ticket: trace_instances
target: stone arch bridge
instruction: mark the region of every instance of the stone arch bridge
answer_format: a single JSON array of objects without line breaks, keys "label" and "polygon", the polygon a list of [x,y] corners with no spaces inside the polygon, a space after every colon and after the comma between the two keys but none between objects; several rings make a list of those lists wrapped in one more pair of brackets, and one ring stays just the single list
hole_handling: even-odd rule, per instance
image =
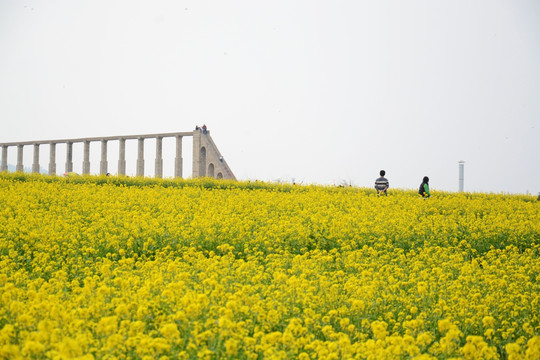
[{"label": "stone arch bridge", "polygon": [[17,160],[16,171],[24,171],[23,152],[24,146],[33,146],[33,155],[32,172],[37,174],[40,170],[40,164],[39,149],[41,145],[49,145],[49,154],[48,175],[56,175],[56,145],[61,144],[66,144],[66,155],[65,172],[73,172],[73,143],[84,143],[82,171],[83,174],[90,174],[90,142],[101,142],[100,174],[108,174],[108,167],[107,146],[110,141],[118,141],[119,146],[118,175],[126,175],[126,141],[137,140],[138,146],[138,152],[136,170],[136,176],[144,176],[144,143],[146,139],[155,139],[156,147],[155,170],[154,177],[163,178],[162,138],[172,137],[176,139],[176,151],[174,177],[183,177],[182,137],[193,137],[193,155],[192,178],[205,177],[205,176],[220,179],[228,179],[237,180],[210,135],[210,131],[197,128],[192,132],[185,132],[153,134],[99,137],[55,140],[0,143],[2,150],[2,157],[0,171],[8,171],[8,148],[12,147],[17,148]]}]

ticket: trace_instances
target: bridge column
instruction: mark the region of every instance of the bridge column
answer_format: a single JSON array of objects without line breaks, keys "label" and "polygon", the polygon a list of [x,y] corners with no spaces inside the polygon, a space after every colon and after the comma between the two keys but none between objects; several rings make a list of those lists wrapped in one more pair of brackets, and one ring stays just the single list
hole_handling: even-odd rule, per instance
[{"label": "bridge column", "polygon": [[139,178],[144,176],[144,138],[139,138],[138,141],[138,151],[137,170],[136,174]]},{"label": "bridge column", "polygon": [[158,178],[162,178],[163,170],[162,148],[162,137],[157,137],[156,140],[156,149],[155,170],[155,177]]},{"label": "bridge column", "polygon": [[34,144],[33,162],[32,167],[32,173],[38,173],[40,172],[39,155],[39,144]]},{"label": "bridge column", "polygon": [[201,131],[196,129],[193,133],[193,152],[192,177],[193,179],[197,178],[201,176],[200,171],[200,153],[201,149],[200,145],[201,143],[200,139],[201,135]]},{"label": "bridge column", "polygon": [[66,159],[65,172],[68,173],[73,171],[73,159],[72,161],[73,155],[73,143],[71,142],[67,142],[66,157]]},{"label": "bridge column", "polygon": [[90,141],[86,140],[84,141],[83,160],[83,175],[88,175],[90,172]]},{"label": "bridge column", "polygon": [[56,143],[51,143],[50,146],[50,154],[49,165],[48,174],[51,175],[55,175],[56,173],[56,164],[55,160],[56,156]]},{"label": "bridge column", "polygon": [[18,149],[17,156],[17,160],[16,171],[18,172],[22,172],[24,171],[23,158],[23,145],[17,145],[17,151]]},{"label": "bridge column", "polygon": [[3,172],[8,171],[7,158],[8,150],[8,146],[4,145],[2,147],[2,161],[1,165],[0,172]]},{"label": "bridge column", "polygon": [[175,168],[175,177],[179,177],[181,178],[183,176],[182,171],[183,164],[182,153],[182,136],[177,135],[176,138],[176,147]]},{"label": "bridge column", "polygon": [[118,170],[118,174],[123,176],[126,172],[125,148],[125,144],[126,140],[123,138],[120,138],[119,143],[119,151]]},{"label": "bridge column", "polygon": [[101,155],[100,170],[100,174],[103,175],[107,174],[108,165],[107,158],[107,140],[101,140]]}]

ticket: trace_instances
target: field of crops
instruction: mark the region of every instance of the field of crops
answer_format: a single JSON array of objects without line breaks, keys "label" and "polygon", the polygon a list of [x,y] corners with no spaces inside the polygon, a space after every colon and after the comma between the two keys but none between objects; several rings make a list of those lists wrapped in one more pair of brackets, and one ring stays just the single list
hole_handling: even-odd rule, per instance
[{"label": "field of crops", "polygon": [[381,198],[372,189],[279,185],[257,182],[233,182],[209,180],[163,180],[105,177],[78,177],[68,178],[0,173],[0,359],[226,359],[540,359],[540,202],[528,196],[434,192],[434,197],[423,201],[415,192],[396,190]]}]

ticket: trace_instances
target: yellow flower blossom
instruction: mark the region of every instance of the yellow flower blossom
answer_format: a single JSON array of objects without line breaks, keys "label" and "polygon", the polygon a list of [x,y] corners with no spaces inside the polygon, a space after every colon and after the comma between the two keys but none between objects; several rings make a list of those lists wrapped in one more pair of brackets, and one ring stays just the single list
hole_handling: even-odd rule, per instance
[{"label": "yellow flower blossom", "polygon": [[425,359],[540,359],[540,260],[540,206],[531,196],[496,194],[439,193],[428,201],[419,201],[414,191],[397,190],[387,197],[377,197],[370,189],[280,185],[260,182],[100,177],[61,178],[48,176],[1,173],[0,178],[0,359],[49,358],[107,359],[122,358],[159,359],[316,359],[389,359],[402,358]]}]

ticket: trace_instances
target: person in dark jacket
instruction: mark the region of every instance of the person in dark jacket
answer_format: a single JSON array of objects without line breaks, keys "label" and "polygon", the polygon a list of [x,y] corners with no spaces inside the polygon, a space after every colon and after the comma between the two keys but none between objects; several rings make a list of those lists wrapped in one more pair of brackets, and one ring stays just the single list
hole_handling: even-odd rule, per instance
[{"label": "person in dark jacket", "polygon": [[424,176],[423,181],[420,186],[419,189],[418,193],[424,197],[425,198],[427,198],[431,196],[429,189],[429,178],[426,176]]}]

